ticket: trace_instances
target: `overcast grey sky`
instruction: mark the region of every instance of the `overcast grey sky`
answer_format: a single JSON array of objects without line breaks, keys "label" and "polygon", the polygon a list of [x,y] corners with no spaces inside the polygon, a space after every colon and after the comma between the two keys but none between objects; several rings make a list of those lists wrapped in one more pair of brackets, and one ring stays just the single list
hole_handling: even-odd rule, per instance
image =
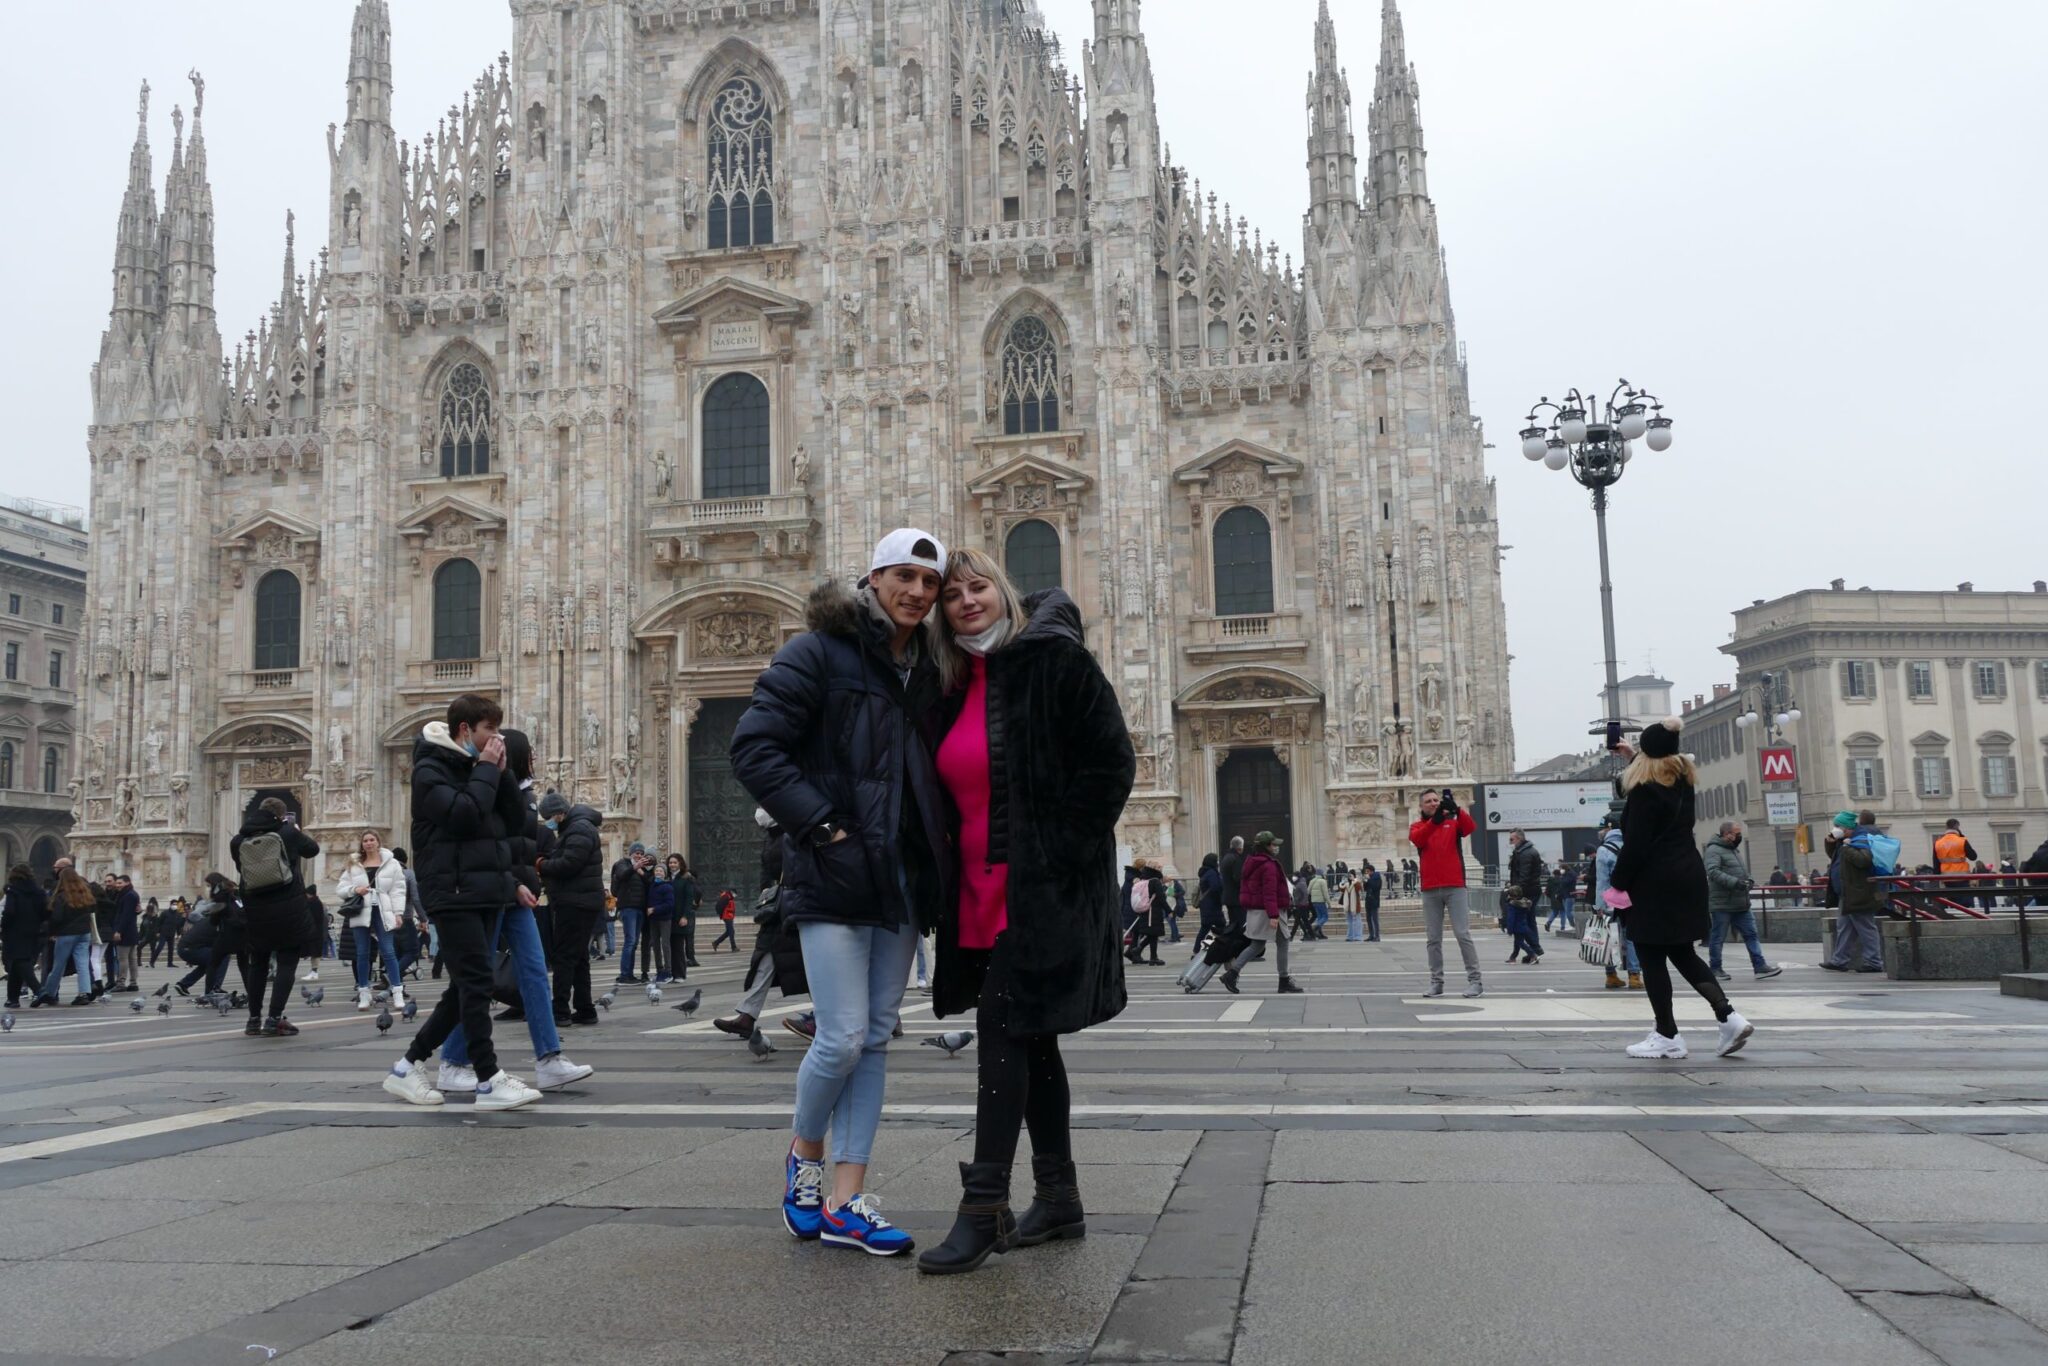
[{"label": "overcast grey sky", "polygon": [[[1639,456],[1615,494],[1613,549],[1624,673],[1653,663],[1686,697],[1733,673],[1722,654],[1733,607],[1844,576],[1853,586],[2022,588],[2048,574],[2039,458],[2026,444],[2047,359],[2043,149],[2048,137],[2048,2],[1995,0],[1405,0],[1408,52],[1420,75],[1432,177],[1458,317],[1499,480],[1520,761],[1581,747],[1597,706],[1601,655],[1592,518],[1582,489],[1520,458],[1515,430],[1535,397],[1629,378],[1662,394],[1678,424],[1670,453]],[[0,490],[83,504],[89,373],[108,306],[113,238],[140,79],[150,79],[158,188],[169,157],[171,102],[190,103],[187,68],[205,72],[223,335],[253,328],[277,292],[284,211],[299,212],[301,262],[316,252],[326,219],[325,126],[342,115],[351,0],[99,0],[88,6],[26,6],[9,16],[17,73],[0,90],[15,211],[0,221],[9,321],[0,336],[0,392],[10,413]],[[1298,257],[1305,194],[1302,104],[1317,0],[1152,0],[1145,8],[1164,134],[1182,164]],[[397,127],[414,141],[510,40],[505,0],[393,0]],[[1333,6],[1362,136],[1378,45],[1379,4],[1347,0]],[[1074,57],[1090,29],[1088,0],[1040,0]]]}]

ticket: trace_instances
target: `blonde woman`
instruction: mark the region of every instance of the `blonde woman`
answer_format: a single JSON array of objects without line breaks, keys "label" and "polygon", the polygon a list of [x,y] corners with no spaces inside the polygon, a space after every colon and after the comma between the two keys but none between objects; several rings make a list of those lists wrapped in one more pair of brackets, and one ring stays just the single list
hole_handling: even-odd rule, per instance
[{"label": "blonde woman", "polygon": [[1609,895],[1624,893],[1627,904],[1617,910],[1640,961],[1643,979],[1656,1019],[1652,1034],[1626,1050],[1632,1058],[1684,1059],[1688,1052],[1673,1015],[1672,967],[1708,1001],[1720,1023],[1717,1053],[1726,1057],[1744,1047],[1754,1028],[1731,1006],[1718,980],[1693,949],[1709,932],[1707,880],[1702,855],[1693,842],[1696,773],[1691,759],[1679,752],[1680,718],[1669,718],[1643,729],[1639,751],[1619,750],[1632,757],[1620,781],[1626,803],[1622,818],[1622,844],[1611,874]]},{"label": "blonde woman", "polygon": [[[358,852],[336,882],[336,896],[341,899],[342,924],[354,941],[354,972],[358,1011],[367,1011],[371,1003],[370,970],[373,949],[382,956],[386,978],[392,992],[394,1011],[403,1012],[402,974],[397,957],[394,935],[403,924],[408,911],[406,868],[383,847],[378,832],[365,830],[359,837]],[[351,910],[350,898],[361,898]]]},{"label": "blonde woman", "polygon": [[[1127,1001],[1120,944],[1115,826],[1134,781],[1135,759],[1118,698],[1084,643],[1080,612],[1066,593],[1054,588],[1021,600],[998,563],[980,551],[962,550],[948,564],[941,595],[938,775],[949,796],[960,873],[957,892],[940,910],[933,1009],[939,1017],[976,1008],[978,1081],[973,1162],[961,1164],[963,1197],[946,1241],[919,1258],[919,1270],[936,1275],[972,1272],[992,1253],[1085,1235],[1085,1223],[1069,1131],[1070,1091],[1058,1038],[1118,1016]],[[1009,1212],[1011,1173],[1021,1129],[1029,1126],[1035,1198],[1021,1217]],[[1154,922],[1164,901],[1157,870],[1150,873]]]}]

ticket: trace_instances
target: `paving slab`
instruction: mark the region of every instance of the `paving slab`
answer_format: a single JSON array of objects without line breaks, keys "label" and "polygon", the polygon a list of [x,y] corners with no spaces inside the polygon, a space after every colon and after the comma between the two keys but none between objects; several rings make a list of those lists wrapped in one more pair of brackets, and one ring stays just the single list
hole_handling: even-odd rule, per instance
[{"label": "paving slab", "polygon": [[[790,1141],[787,1129],[779,1127],[749,1130],[698,1130],[707,1140],[683,1156],[652,1162],[556,1198],[568,1204],[625,1207],[733,1208],[755,1205],[771,1211],[782,1193],[783,1163]],[[960,1139],[962,1130],[914,1126],[886,1126],[878,1136],[871,1170],[878,1194],[883,1180]],[[958,1204],[958,1178],[955,1172],[953,1193],[930,1208],[946,1208]]]},{"label": "paving slab", "polygon": [[1962,1172],[2014,1171],[2048,1174],[2042,1163],[1987,1141],[1960,1134],[1879,1135],[1783,1134],[1726,1134],[1718,1141],[1773,1169],[1815,1169]]},{"label": "paving slab", "polygon": [[1858,1222],[1920,1222],[2048,1220],[2048,1172],[1973,1172],[1919,1171],[1905,1178],[1883,1170],[1836,1170],[1794,1169],[1787,1173],[1803,1189]]},{"label": "paving slab", "polygon": [[1270,1172],[1273,1181],[1524,1183],[1534,1178],[1544,1183],[1614,1184],[1618,1183],[1685,1184],[1685,1178],[1624,1134],[1611,1133],[1530,1133],[1526,1119],[1513,1122],[1517,1132],[1450,1131],[1437,1134],[1283,1131],[1276,1138]]},{"label": "paving slab", "polygon": [[106,1239],[123,1239],[160,1226],[174,1226],[223,1207],[219,1201],[159,1200],[108,1201],[46,1194],[47,1187],[32,1187],[26,1190],[0,1193],[0,1260],[33,1260],[87,1247]]},{"label": "paving slab", "polygon": [[[1422,1343],[1430,1360],[1564,1362],[1712,1360],[1718,1366],[1780,1366],[1787,1361],[1858,1362],[1865,1366],[1926,1366],[1933,1358],[1707,1194],[1688,1184],[1616,1184],[1590,1200],[1582,1187],[1529,1176],[1519,1183],[1467,1182],[1277,1185],[1270,1190],[1253,1257],[1235,1360],[1265,1366],[1326,1366],[1330,1362],[1413,1363]],[[1713,1285],[1713,1294],[1660,1294],[1654,1312],[1614,1312],[1532,1313],[1523,1296],[1457,1292],[1457,1287],[1527,1284],[1531,1267],[1549,1265],[1569,1247],[1574,1284],[1610,1287],[1636,1284],[1651,1264],[1665,1285]],[[1411,1229],[1398,1256],[1373,1256],[1368,1274],[1346,1278],[1344,1293],[1336,1293],[1329,1273],[1331,1249],[1355,1246],[1362,1230]],[[1740,1332],[1730,1332],[1730,1306],[1739,1306]]]},{"label": "paving slab", "polygon": [[[576,1232],[392,1312],[384,1322],[404,1332],[501,1334],[516,1305],[542,1307],[519,1324],[528,1339],[571,1345],[593,1340],[641,1345],[688,1344],[694,1360],[719,1362],[733,1345],[791,1360],[807,1359],[819,1336],[819,1320],[779,1298],[784,1313],[765,1312],[758,1297],[720,1292],[719,1287],[776,1286],[810,1304],[833,1306],[832,1322],[848,1336],[891,1361],[898,1352],[1082,1350],[1092,1343],[1140,1250],[1141,1238],[1105,1235],[998,1256],[971,1277],[922,1278],[908,1259],[883,1260],[748,1229],[701,1226],[679,1228],[610,1224]],[[717,1269],[712,1280],[695,1279],[687,1293],[678,1289],[678,1268]],[[943,1229],[915,1229],[920,1238],[942,1237]]]},{"label": "paving slab", "polygon": [[[290,1366],[419,1366],[430,1361],[435,1366],[504,1366],[510,1362],[533,1360],[534,1339],[524,1334],[444,1333],[402,1330],[380,1323],[359,1330],[339,1333],[289,1354]],[[685,1338],[660,1351],[643,1342],[620,1343],[595,1336],[574,1346],[572,1354],[548,1359],[583,1366],[648,1366],[652,1363],[692,1363],[696,1366],[788,1366],[797,1359],[807,1366],[876,1366],[875,1354],[857,1344],[834,1346],[828,1335],[821,1335],[796,1358],[784,1347],[761,1348],[739,1343],[716,1344],[715,1351]],[[944,1349],[898,1348],[891,1350],[889,1366],[938,1366],[949,1359]],[[988,1358],[1002,1366],[1017,1366],[1016,1357]]]},{"label": "paving slab", "polygon": [[1941,1243],[1915,1248],[1920,1257],[1966,1284],[1980,1295],[2025,1318],[2037,1328],[2048,1330],[2048,1244],[1997,1244],[1975,1245]]},{"label": "paving slab", "polygon": [[1720,1191],[1722,1201],[1843,1289],[1854,1291],[1888,1291],[1917,1294],[1964,1294],[1964,1286],[1908,1252],[1800,1191],[1741,1189]]},{"label": "paving slab", "polygon": [[65,1355],[81,1351],[130,1358],[205,1331],[234,1318],[267,1309],[358,1273],[362,1267],[274,1267],[255,1274],[248,1267],[196,1261],[124,1267],[118,1279],[105,1282],[110,1292],[81,1300],[101,1280],[94,1270],[64,1261],[0,1264],[0,1322],[5,1322],[7,1347],[14,1352]]},{"label": "paving slab", "polygon": [[249,1202],[66,1253],[68,1260],[115,1262],[171,1261],[197,1252],[211,1261],[254,1265],[363,1266],[398,1260],[522,1213],[540,1203],[472,1203],[434,1199],[424,1205],[407,1200],[369,1198],[377,1188],[366,1186],[359,1198],[348,1201],[315,1201],[286,1198]]},{"label": "paving slab", "polygon": [[1867,1305],[1936,1355],[1945,1366],[2007,1366],[2048,1361],[2048,1336],[2022,1317],[2002,1307],[1982,1301],[1946,1296],[1903,1295],[1881,1293],[1862,1297]]},{"label": "paving slab", "polygon": [[1097,1341],[1093,1359],[1123,1362],[1153,1361],[1230,1362],[1236,1331],[1241,1278],[1221,1279],[1176,1279],[1136,1282],[1126,1287],[1115,1303]]}]

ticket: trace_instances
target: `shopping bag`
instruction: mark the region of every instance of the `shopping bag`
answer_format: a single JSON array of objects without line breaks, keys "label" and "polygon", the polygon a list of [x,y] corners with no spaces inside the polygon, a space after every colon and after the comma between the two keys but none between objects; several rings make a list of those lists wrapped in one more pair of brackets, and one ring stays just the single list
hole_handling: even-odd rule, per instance
[{"label": "shopping bag", "polygon": [[1595,914],[1583,932],[1578,952],[1580,959],[1591,965],[1605,967],[1611,965],[1612,957],[1613,926],[1607,917]]}]

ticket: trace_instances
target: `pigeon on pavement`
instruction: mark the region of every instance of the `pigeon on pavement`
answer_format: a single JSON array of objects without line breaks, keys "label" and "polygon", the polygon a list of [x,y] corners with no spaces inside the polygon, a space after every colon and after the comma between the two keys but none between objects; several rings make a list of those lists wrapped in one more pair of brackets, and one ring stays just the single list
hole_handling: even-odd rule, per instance
[{"label": "pigeon on pavement", "polygon": [[157,1009],[159,1014],[168,1017],[172,1012],[172,1008],[168,999],[159,1002]]},{"label": "pigeon on pavement", "polygon": [[372,999],[373,1003],[381,1005],[389,1001],[390,997],[389,992],[385,989],[380,987],[374,990],[372,994]]},{"label": "pigeon on pavement", "polygon": [[646,994],[650,1004],[659,1004],[662,998],[658,985],[650,980],[646,986]]},{"label": "pigeon on pavement", "polygon": [[615,999],[615,992],[608,990],[599,998],[597,1003],[608,1012],[613,1004]]},{"label": "pigeon on pavement", "polygon": [[130,1007],[132,1012],[139,1013],[143,1011],[145,1007],[145,1003],[140,997],[130,1000]]},{"label": "pigeon on pavement", "polygon": [[943,1048],[949,1056],[953,1056],[973,1042],[974,1036],[973,1031],[950,1031],[922,1040],[922,1046]]},{"label": "pigeon on pavement", "polygon": [[387,1005],[380,1008],[375,1023],[380,1034],[388,1031],[393,1026],[393,1018]]},{"label": "pigeon on pavement", "polygon": [[161,986],[152,994],[156,997],[167,997],[172,989],[172,984],[167,982]]},{"label": "pigeon on pavement", "polygon": [[10,1011],[0,1015],[0,1032],[11,1032],[14,1027],[16,1016]]},{"label": "pigeon on pavement", "polygon": [[[418,1009],[418,1002],[416,997],[408,997],[402,1013],[405,1021],[411,1022],[415,1019]],[[317,1004],[317,997],[315,1003]]]},{"label": "pigeon on pavement", "polygon": [[673,1007],[673,1009],[686,1015],[686,1017],[692,1016],[702,1003],[703,990],[699,987],[689,999]]},{"label": "pigeon on pavement", "polygon": [[757,1028],[750,1036],[747,1041],[750,1052],[758,1059],[766,1058],[778,1051]]},{"label": "pigeon on pavement", "polygon": [[317,1007],[321,1005],[324,1000],[324,985],[314,987],[306,994],[305,999],[308,1006]]}]

